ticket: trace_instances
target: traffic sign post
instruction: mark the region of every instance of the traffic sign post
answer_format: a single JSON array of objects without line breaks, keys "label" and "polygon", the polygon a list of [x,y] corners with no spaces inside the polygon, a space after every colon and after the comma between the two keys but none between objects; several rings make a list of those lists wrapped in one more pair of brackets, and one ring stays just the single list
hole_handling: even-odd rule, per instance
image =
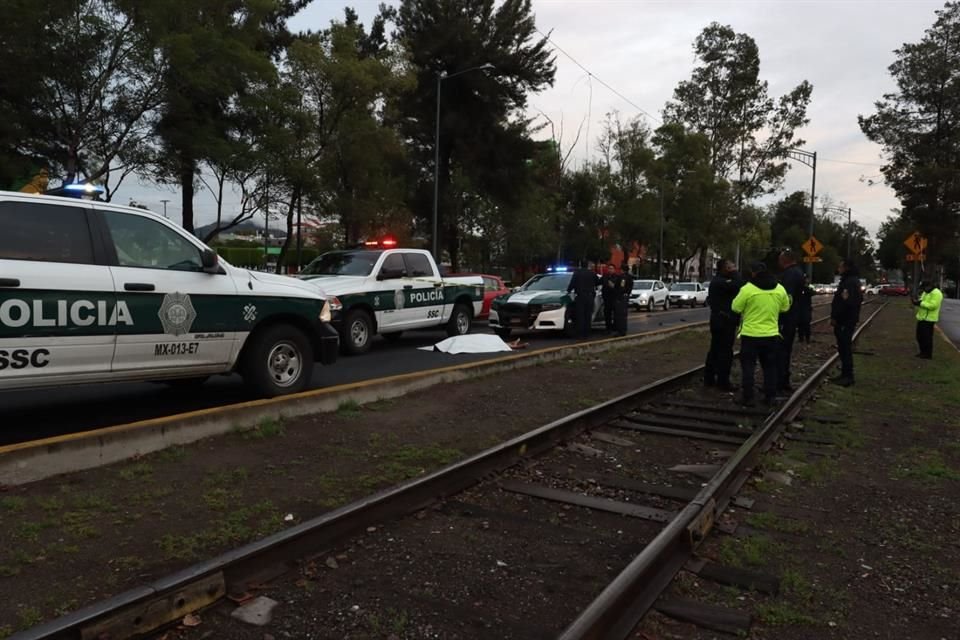
[{"label": "traffic sign post", "polygon": [[[812,235],[803,243],[802,248],[807,255],[811,257],[816,256],[824,248],[821,242],[815,238],[816,237]],[[811,261],[805,261],[806,262],[813,262]]]}]

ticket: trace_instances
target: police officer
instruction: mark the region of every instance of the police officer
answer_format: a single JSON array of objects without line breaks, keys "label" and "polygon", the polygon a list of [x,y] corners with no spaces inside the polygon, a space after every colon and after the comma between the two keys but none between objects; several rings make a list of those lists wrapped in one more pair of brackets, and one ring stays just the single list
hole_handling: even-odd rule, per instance
[{"label": "police officer", "polygon": [[943,298],[942,292],[929,279],[921,282],[920,287],[922,291],[920,297],[910,299],[913,305],[918,307],[916,315],[916,338],[919,349],[917,357],[925,359],[932,359],[934,328],[939,319],[939,313]]},{"label": "police officer", "polygon": [[779,326],[781,339],[778,360],[778,391],[790,393],[793,389],[790,383],[792,350],[800,317],[800,300],[802,293],[804,273],[797,263],[794,252],[788,249],[780,253],[778,260],[779,265],[782,270],[780,281],[787,294],[790,305],[788,309],[780,315]]},{"label": "police officer", "polygon": [[574,293],[574,321],[577,334],[579,338],[588,338],[590,333],[593,314],[593,306],[596,288],[599,284],[599,277],[592,271],[582,265],[574,271],[567,289],[567,293]]},{"label": "police officer", "polygon": [[843,386],[848,387],[854,384],[852,345],[853,334],[859,321],[860,310],[862,302],[862,296],[858,269],[850,259],[844,259],[838,268],[840,279],[831,304],[831,325],[834,329],[839,357],[841,362],[841,374],[830,381]]},{"label": "police officer", "polygon": [[707,303],[710,308],[710,345],[705,364],[704,375],[704,384],[709,387],[714,386],[723,391],[732,391],[736,389],[730,384],[730,373],[733,357],[733,350],[739,318],[731,309],[731,304],[743,285],[742,280],[733,262],[727,259],[720,259],[717,264],[717,271],[709,285]]},{"label": "police officer", "polygon": [[620,277],[612,263],[608,263],[605,267],[604,273],[601,279],[601,294],[604,311],[605,330],[609,333],[613,332],[615,328],[614,318],[615,308],[615,302],[618,296]]},{"label": "police officer", "polygon": [[627,332],[629,300],[633,286],[633,279],[629,272],[629,268],[625,259],[621,264],[621,269],[616,288],[617,295],[614,301],[615,309],[614,319],[615,321],[615,330],[619,336],[625,336]]},{"label": "police officer", "polygon": [[751,267],[751,277],[749,282],[743,286],[731,304],[731,310],[742,316],[740,332],[741,338],[741,369],[742,389],[741,404],[748,407],[755,406],[754,393],[754,379],[756,363],[760,361],[764,378],[763,390],[765,403],[769,405],[774,402],[777,388],[779,341],[779,315],[789,310],[790,302],[785,289],[767,269],[763,262],[756,262]]}]

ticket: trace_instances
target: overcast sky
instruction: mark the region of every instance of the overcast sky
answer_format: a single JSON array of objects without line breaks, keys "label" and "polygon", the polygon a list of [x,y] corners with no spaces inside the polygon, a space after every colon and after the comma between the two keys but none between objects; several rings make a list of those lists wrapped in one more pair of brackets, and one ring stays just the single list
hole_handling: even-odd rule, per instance
[{"label": "overcast sky", "polygon": [[[648,113],[651,126],[657,126],[663,108],[678,82],[689,78],[695,62],[691,44],[704,27],[716,20],[756,39],[761,57],[761,78],[768,81],[771,96],[781,96],[805,79],[813,85],[809,125],[799,133],[807,150],[818,152],[817,194],[853,208],[853,217],[873,234],[898,201],[884,185],[869,186],[860,178],[878,176],[881,162],[880,148],[866,140],[857,126],[857,114],[872,114],[874,101],[895,88],[886,68],[894,61],[893,51],[906,42],[918,42],[944,3],[921,0],[759,0],[749,1],[699,0],[533,0],[537,26],[590,73],[557,50],[555,86],[528,98],[532,116],[540,110],[558,124],[564,121],[564,146],[571,144],[577,127],[586,117],[591,136],[582,136],[573,157],[576,164],[593,157],[604,114],[616,109],[624,119]],[[320,29],[343,16],[343,6],[352,5],[366,25],[376,13],[379,0],[315,0],[289,24],[293,30]],[[158,211],[160,198],[169,197],[170,218],[179,218],[178,197],[131,186],[117,194],[118,203],[132,196]],[[811,169],[795,163],[789,174],[784,191],[810,190]],[[208,194],[200,192],[195,201],[199,223],[211,221],[214,209]],[[624,100],[597,81],[602,80],[628,99]]]}]

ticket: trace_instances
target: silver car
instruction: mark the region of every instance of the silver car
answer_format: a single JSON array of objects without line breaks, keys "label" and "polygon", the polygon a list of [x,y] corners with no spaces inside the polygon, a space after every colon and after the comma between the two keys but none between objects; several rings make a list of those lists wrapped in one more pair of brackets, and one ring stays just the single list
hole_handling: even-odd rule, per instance
[{"label": "silver car", "polygon": [[668,290],[665,284],[659,280],[635,280],[629,300],[629,305],[636,310],[645,309],[648,311],[654,311],[657,306],[661,306],[664,310],[669,309],[670,303],[668,296]]},{"label": "silver car", "polygon": [[700,305],[706,306],[707,302],[707,290],[700,282],[679,282],[673,284],[670,289],[669,296],[670,302],[675,305],[680,306],[686,305],[693,307]]}]

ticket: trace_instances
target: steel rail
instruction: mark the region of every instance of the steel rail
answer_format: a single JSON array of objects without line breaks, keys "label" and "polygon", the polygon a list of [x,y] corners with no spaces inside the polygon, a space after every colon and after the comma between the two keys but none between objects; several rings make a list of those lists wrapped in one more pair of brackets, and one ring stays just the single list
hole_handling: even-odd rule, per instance
[{"label": "steel rail", "polygon": [[[717,516],[722,514],[728,503],[749,476],[749,468],[756,457],[772,444],[784,424],[798,414],[802,406],[839,358],[838,354],[834,354],[803,383],[780,408],[765,421],[723,466],[713,478],[695,497],[634,559],[561,634],[557,640],[619,640],[627,638],[689,559],[698,545],[710,530]],[[854,334],[854,341],[884,308],[885,303],[864,321]]]},{"label": "steel rail", "polygon": [[[8,640],[116,640],[141,637],[173,622],[186,614],[214,603],[239,586],[272,578],[289,569],[298,559],[309,556],[366,527],[409,514],[438,500],[466,489],[492,474],[545,451],[585,430],[599,426],[652,399],[687,383],[701,373],[704,367],[700,365],[661,379],[613,399],[564,417],[420,478],[391,487],[257,541],[245,545],[156,580],[134,588],[11,636]],[[690,503],[673,521],[693,521],[701,509],[700,503]],[[828,319],[820,318],[813,325]]]}]

